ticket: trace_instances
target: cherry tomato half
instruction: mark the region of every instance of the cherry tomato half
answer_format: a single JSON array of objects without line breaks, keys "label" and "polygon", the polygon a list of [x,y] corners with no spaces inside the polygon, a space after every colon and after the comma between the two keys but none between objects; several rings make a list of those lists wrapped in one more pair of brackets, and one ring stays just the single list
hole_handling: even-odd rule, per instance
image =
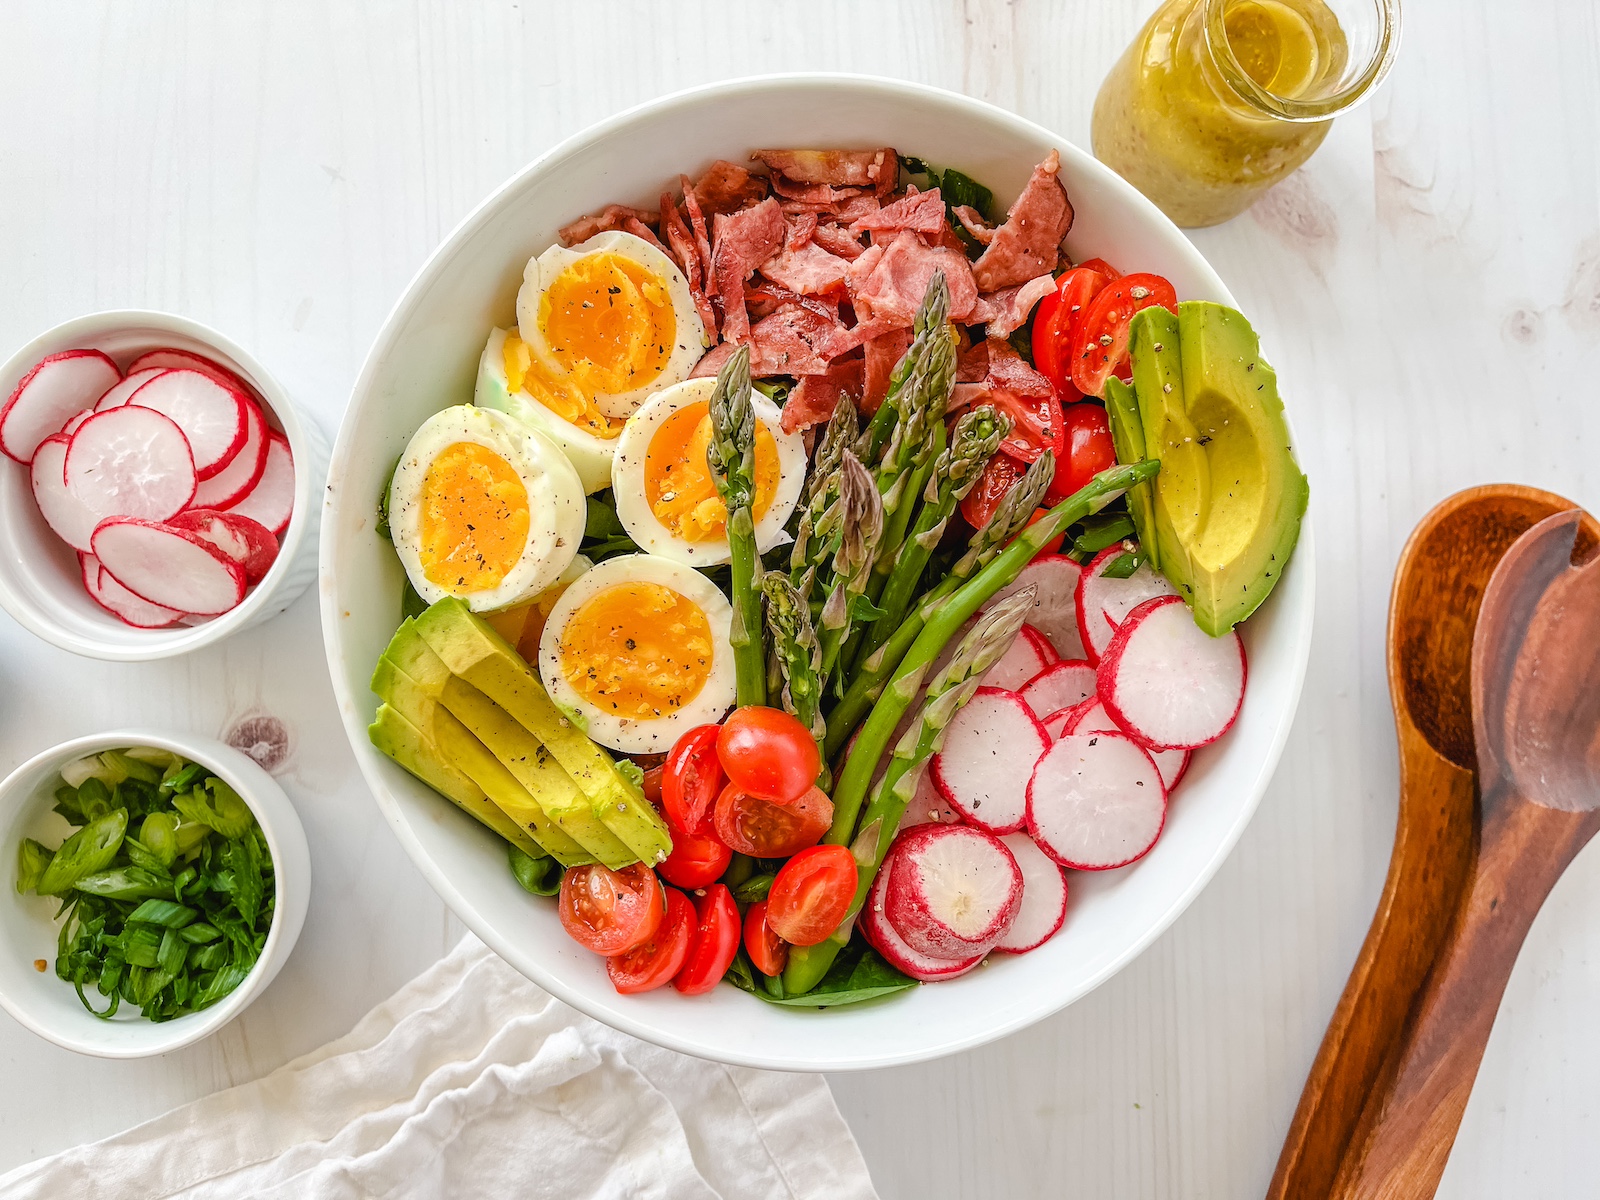
[{"label": "cherry tomato half", "polygon": [[1006,454],[996,452],[986,465],[976,484],[960,504],[960,510],[966,521],[976,529],[981,528],[991,517],[1005,495],[1025,473],[1025,466]]},{"label": "cherry tomato half", "polygon": [[1174,287],[1163,277],[1146,272],[1124,276],[1111,282],[1096,295],[1083,315],[1081,324],[1074,324],[1063,361],[1069,369],[1073,384],[1086,396],[1100,396],[1107,378],[1116,370],[1127,352],[1130,320],[1141,309],[1158,304],[1176,313],[1177,303]]},{"label": "cherry tomato half", "polygon": [[644,771],[641,787],[646,799],[653,805],[660,809],[662,803],[662,782],[664,771],[664,766],[658,765]]},{"label": "cherry tomato half", "polygon": [[833,806],[831,800],[816,786],[790,804],[780,805],[742,791],[736,784],[729,784],[718,798],[715,813],[716,834],[731,850],[755,857],[787,857],[816,844],[827,831],[832,820]]},{"label": "cherry tomato half", "polygon": [[724,722],[716,742],[718,758],[731,784],[748,793],[783,805],[801,797],[814,785],[820,770],[820,756],[814,737],[797,718],[782,710],[763,706],[745,706],[736,709]]},{"label": "cherry tomato half", "polygon": [[666,910],[659,926],[649,939],[627,952],[607,958],[607,973],[617,993],[632,994],[648,991],[666,984],[679,972],[687,956],[696,919],[694,907],[686,895],[674,888],[665,888]]},{"label": "cherry tomato half", "polygon": [[1034,317],[1032,345],[1035,368],[1051,380],[1063,404],[1076,399],[1081,395],[1072,382],[1066,351],[1073,327],[1098,292],[1106,286],[1111,277],[1087,265],[1070,269],[1060,277],[1055,292],[1041,300]]},{"label": "cherry tomato half", "polygon": [[724,884],[713,884],[695,903],[697,921],[689,941],[687,956],[674,981],[675,988],[683,995],[696,995],[711,990],[722,978],[733,961],[741,940],[741,920],[732,894]]},{"label": "cherry tomato half", "polygon": [[794,945],[815,945],[828,937],[846,917],[857,890],[858,868],[851,851],[844,846],[820,845],[797,853],[779,870],[768,895],[766,921],[779,936]]},{"label": "cherry tomato half", "polygon": [[1122,277],[1122,273],[1112,266],[1102,258],[1096,257],[1076,265],[1080,267],[1093,269],[1105,276],[1108,282]]},{"label": "cherry tomato half", "polygon": [[563,875],[557,908],[563,928],[578,944],[605,957],[624,953],[648,941],[660,925],[665,909],[665,897],[655,873],[643,863],[636,863],[618,872],[596,863],[572,868]]},{"label": "cherry tomato half", "polygon": [[764,975],[775,976],[781,974],[787,964],[788,954],[788,944],[776,934],[766,920],[768,901],[761,901],[752,905],[746,914],[744,925],[744,942],[753,966]]},{"label": "cherry tomato half", "polygon": [[672,839],[672,849],[668,857],[657,865],[658,874],[668,882],[687,889],[701,888],[717,881],[726,869],[733,853],[715,835],[699,835],[685,832],[668,819],[668,824]]},{"label": "cherry tomato half", "polygon": [[[1059,554],[1064,543],[1066,533],[1064,529],[1059,535],[1044,544],[1036,557],[1049,556]],[[1030,527],[1048,514],[1049,508],[1038,508],[1027,522]]]},{"label": "cherry tomato half", "polygon": [[662,785],[662,805],[664,813],[682,829],[692,834],[704,835],[711,832],[711,811],[724,783],[724,776],[716,752],[716,744],[720,729],[717,725],[703,725],[690,730],[678,739],[663,764]]},{"label": "cherry tomato half", "polygon": [[1047,494],[1047,502],[1052,504],[1071,495],[1089,482],[1096,473],[1116,466],[1116,455],[1105,409],[1099,404],[1087,401],[1067,406],[1063,420],[1067,445],[1065,454],[1057,460],[1057,469]]},{"label": "cherry tomato half", "polygon": [[1046,449],[1060,456],[1063,444],[1061,415],[1062,407],[1054,392],[1046,396],[1026,396],[1004,389],[997,389],[991,392],[986,402],[1007,418],[1010,424],[1007,434],[1000,444],[1000,450],[1011,457],[1025,463],[1036,461]]}]

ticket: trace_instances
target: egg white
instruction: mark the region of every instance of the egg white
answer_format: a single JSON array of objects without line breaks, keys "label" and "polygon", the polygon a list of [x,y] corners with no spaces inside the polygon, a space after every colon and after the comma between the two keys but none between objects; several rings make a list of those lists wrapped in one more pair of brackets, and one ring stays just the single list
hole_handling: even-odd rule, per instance
[{"label": "egg white", "polygon": [[[715,378],[689,379],[654,396],[626,422],[613,457],[611,481],[618,517],[635,543],[648,552],[699,568],[729,561],[730,553],[726,537],[692,542],[671,531],[657,519],[647,499],[645,484],[645,459],[652,438],[670,416],[687,405],[709,400],[715,386]],[[772,501],[755,526],[757,548],[762,553],[792,540],[783,528],[800,497],[808,462],[803,435],[783,432],[779,407],[757,390],[750,397],[757,420],[773,434],[777,453],[779,475]]]},{"label": "egg white", "polygon": [[[647,553],[610,558],[583,573],[567,588],[550,613],[540,640],[539,672],[551,699],[597,742],[625,753],[651,753],[668,751],[683,733],[698,725],[718,722],[735,702],[735,667],[730,639],[732,607],[720,590],[700,573],[677,562]],[[657,584],[673,590],[703,611],[711,628],[713,661],[702,690],[676,711],[647,719],[622,718],[595,705],[568,682],[561,663],[561,636],[573,614],[592,597],[615,585],[632,582]]]},{"label": "egg white", "polygon": [[546,289],[568,266],[590,255],[610,252],[634,261],[659,278],[665,286],[675,315],[675,342],[659,375],[646,385],[623,393],[596,393],[591,398],[603,414],[620,419],[631,415],[650,395],[686,379],[710,343],[684,276],[670,257],[654,245],[634,235],[620,231],[603,232],[570,249],[555,244],[528,262],[516,303],[519,335],[535,356],[556,376],[566,374],[552,353],[538,319],[540,301]]},{"label": "egg white", "polygon": [[[584,533],[586,510],[583,487],[573,466],[552,440],[499,411],[458,404],[433,415],[416,431],[399,462],[390,487],[389,520],[393,544],[415,590],[430,604],[451,595],[460,595],[474,611],[492,611],[532,599],[556,581],[575,559]],[[527,541],[516,563],[496,588],[459,594],[428,579],[420,557],[423,484],[430,464],[448,446],[462,442],[480,445],[497,455],[514,471],[527,493],[531,521]]]},{"label": "egg white", "polygon": [[505,370],[504,347],[508,330],[493,329],[480,360],[473,401],[477,406],[502,412],[545,435],[561,449],[576,470],[585,492],[592,494],[610,486],[612,459],[618,439],[606,439],[567,421],[538,401],[524,389],[511,392]]}]

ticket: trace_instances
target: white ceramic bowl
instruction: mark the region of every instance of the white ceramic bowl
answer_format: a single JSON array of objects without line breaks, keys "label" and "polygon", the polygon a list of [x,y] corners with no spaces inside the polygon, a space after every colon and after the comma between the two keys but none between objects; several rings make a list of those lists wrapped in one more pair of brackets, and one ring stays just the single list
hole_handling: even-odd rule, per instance
[{"label": "white ceramic bowl", "polygon": [[0,396],[9,396],[23,376],[45,356],[73,348],[98,348],[124,367],[141,353],[165,346],[206,355],[242,376],[262,398],[269,425],[285,434],[296,466],[295,508],[273,567],[236,608],[202,624],[151,630],[130,627],[97,605],[83,588],[76,552],[50,530],[34,502],[27,468],[0,458],[0,604],[29,631],[59,647],[84,656],[113,661],[147,661],[173,656],[215,643],[284,611],[316,577],[316,543],[321,514],[319,490],[326,473],[327,442],[313,420],[302,418],[281,386],[249,353],[219,333],[187,318],[153,311],[125,310],[92,314],[58,325],[19,349],[0,369]]},{"label": "white ceramic bowl", "polygon": [[[208,737],[128,729],[78,738],[47,750],[17,768],[0,785],[0,1007],[35,1033],[67,1049],[104,1058],[139,1058],[171,1051],[210,1035],[236,1017],[268,986],[289,957],[303,926],[310,894],[310,856],[303,827],[289,799],[273,778],[244,753]],[[105,1021],[86,1012],[72,985],[56,977],[58,899],[17,893],[17,845],[26,836],[57,846],[73,829],[52,807],[62,765],[90,754],[129,746],[149,746],[174,752],[203,765],[235,789],[253,811],[266,838],[275,869],[276,906],[263,951],[254,969],[234,991],[208,1009],[164,1022],[148,1021],[126,1002],[114,1018]],[[42,973],[34,966],[38,959],[50,964]],[[104,1000],[91,990],[88,996],[98,1004]]]},{"label": "white ceramic bowl", "polygon": [[[365,731],[376,707],[366,683],[398,622],[402,572],[392,548],[373,532],[377,498],[390,466],[422,420],[442,406],[471,400],[475,366],[489,328],[511,320],[525,260],[555,241],[558,226],[613,201],[654,207],[664,182],[762,146],[892,146],[940,165],[958,166],[1009,202],[1051,147],[1061,150],[1062,174],[1077,213],[1068,246],[1075,254],[1167,275],[1181,297],[1232,302],[1225,286],[1185,237],[1142,196],[1086,154],[1033,123],[968,98],[908,83],[840,76],[790,76],[737,81],[681,93],[617,116],[557,147],[507,182],[457,228],[412,281],[382,328],[358,381],[333,453],[322,556],[324,630],[333,681],[352,745],[383,812],[426,878],[469,927],[539,985],[601,1021],[667,1047],[727,1062],[780,1069],[837,1070],[905,1063],[954,1052],[1019,1030],[1078,999],[1127,964],[1186,908],[1233,847],[1271,777],[1293,717],[1309,649],[1313,599],[1313,551],[1310,525],[1275,594],[1244,630],[1251,666],[1248,694],[1237,726],[1219,744],[1197,755],[1157,847],[1132,868],[1098,874],[1073,873],[1068,921],[1061,935],[1030,955],[995,958],[975,973],[876,1003],[821,1012],[769,1006],[728,986],[690,1000],[667,988],[641,996],[618,996],[598,959],[565,937],[552,906],[531,898],[512,880],[496,841],[373,749]],[[1254,314],[1270,335],[1271,314]]]}]

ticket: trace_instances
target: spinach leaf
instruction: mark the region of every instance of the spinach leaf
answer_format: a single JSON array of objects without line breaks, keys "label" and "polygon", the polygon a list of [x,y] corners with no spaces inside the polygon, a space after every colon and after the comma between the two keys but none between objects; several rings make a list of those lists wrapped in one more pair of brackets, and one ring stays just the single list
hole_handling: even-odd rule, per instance
[{"label": "spinach leaf", "polygon": [[917,981],[895,969],[873,950],[860,941],[853,941],[839,956],[817,987],[808,993],[794,996],[775,996],[764,990],[750,989],[769,1003],[795,1007],[835,1007],[868,1001],[918,986]]},{"label": "spinach leaf", "polygon": [[564,870],[551,856],[532,857],[518,847],[508,843],[508,854],[510,870],[516,880],[526,891],[539,896],[554,896],[558,894]]}]

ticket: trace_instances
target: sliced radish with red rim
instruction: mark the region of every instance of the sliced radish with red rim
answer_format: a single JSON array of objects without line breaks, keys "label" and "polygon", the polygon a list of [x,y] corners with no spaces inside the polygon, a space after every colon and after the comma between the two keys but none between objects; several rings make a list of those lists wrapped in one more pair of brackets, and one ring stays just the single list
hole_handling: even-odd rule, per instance
[{"label": "sliced radish with red rim", "polygon": [[1034,764],[1052,740],[1017,693],[982,686],[949,721],[941,750],[934,756],[930,769],[938,792],[967,820],[993,833],[1007,833],[1021,828],[1025,819],[1027,786]]},{"label": "sliced radish with red rim", "polygon": [[128,404],[163,413],[176,423],[190,443],[199,480],[208,479],[223,470],[244,447],[248,432],[247,406],[250,398],[239,389],[225,385],[212,376],[193,369],[174,369],[161,372],[135,392]]},{"label": "sliced radish with red rim", "polygon": [[1054,743],[1037,764],[1029,787],[1028,829],[1039,847],[1063,866],[1085,870],[1103,870],[1128,865],[1146,854],[1159,837],[1166,815],[1166,794],[1158,769],[1142,747],[1122,733],[1068,734]]},{"label": "sliced radish with red rim", "polygon": [[270,436],[266,464],[258,481],[243,499],[228,507],[228,511],[251,517],[259,522],[277,537],[282,537],[292,518],[295,489],[295,470],[287,439],[274,431]]},{"label": "sliced radish with red rim", "polygon": [[78,349],[50,355],[31,369],[20,381],[0,411],[0,451],[19,462],[30,463],[40,443],[60,431],[69,418],[81,410],[94,407],[96,401],[120,380],[121,374],[113,361],[99,350]]},{"label": "sliced radish with red rim", "polygon": [[1064,660],[1048,666],[1019,689],[1019,695],[1035,714],[1041,718],[1096,695],[1096,671],[1094,666],[1085,660]]},{"label": "sliced radish with red rim", "polygon": [[183,614],[216,615],[235,607],[245,594],[246,578],[243,568],[196,534],[151,521],[110,519],[98,526],[92,540],[93,552],[111,578],[140,598]]},{"label": "sliced radish with red rim", "polygon": [[66,488],[65,465],[70,438],[63,434],[58,434],[46,439],[37,447],[30,468],[31,485],[37,506],[49,527],[66,543],[81,552],[88,552],[93,531],[101,517]]},{"label": "sliced radish with red rim", "polygon": [[192,532],[211,544],[244,569],[247,583],[254,584],[265,576],[275,560],[279,549],[277,539],[264,527],[252,519],[239,514],[192,508],[170,519],[168,523],[171,527]]},{"label": "sliced radish with red rim", "polygon": [[218,473],[200,482],[193,503],[196,508],[223,509],[242,501],[258,483],[266,467],[270,440],[270,431],[260,406],[248,399],[245,403],[246,435],[244,443],[231,462]]},{"label": "sliced radish with red rim", "polygon": [[136,628],[149,629],[166,627],[185,615],[147,601],[124,588],[110,575],[92,554],[80,554],[80,562],[85,588],[96,603],[124,623]]},{"label": "sliced radish with red rim", "polygon": [[1243,644],[1236,632],[1214,639],[1199,628],[1181,597],[1156,597],[1133,609],[1109,646],[1098,668],[1099,694],[1112,721],[1151,749],[1194,749],[1214,741],[1230,729],[1242,706],[1248,672]]},{"label": "sliced radish with red rim", "polygon": [[1145,561],[1126,579],[1107,578],[1103,573],[1108,565],[1127,551],[1126,544],[1119,543],[1100,552],[1083,571],[1076,595],[1077,620],[1089,661],[1097,661],[1105,651],[1116,631],[1135,607],[1151,598],[1177,595],[1171,584]]},{"label": "sliced radish with red rim", "polygon": [[137,390],[168,368],[147,368],[131,372],[119,382],[103,394],[93,405],[93,411],[104,411],[128,403]]},{"label": "sliced radish with red rim", "polygon": [[174,516],[189,504],[195,492],[196,476],[189,443],[173,420],[147,408],[127,405],[96,414],[84,422],[72,437],[66,453],[64,477],[68,490],[99,518],[129,517],[160,521]]},{"label": "sliced radish with red rim", "polygon": [[[1057,737],[1070,733],[1113,732],[1134,735],[1117,725],[1097,696],[1072,708]],[[1187,770],[1192,752],[1186,749],[1152,749],[1146,745],[1145,750],[1157,767],[1169,797]]]},{"label": "sliced radish with red rim", "polygon": [[916,789],[912,799],[905,808],[897,833],[924,824],[952,824],[961,822],[961,815],[938,793],[931,776],[931,770],[925,769],[920,772]]},{"label": "sliced radish with red rim", "polygon": [[1037,948],[1056,934],[1063,925],[1068,901],[1068,884],[1061,867],[1040,849],[1027,833],[1019,832],[1003,836],[1001,840],[1011,852],[1022,875],[1023,893],[1021,905],[1010,927],[993,948],[997,951],[1018,954]]},{"label": "sliced radish with red rim", "polygon": [[188,351],[170,347],[157,349],[142,354],[129,365],[128,372],[150,369],[182,369],[195,370],[211,376],[220,383],[232,388],[248,391],[248,385],[238,374],[207,357]]},{"label": "sliced radish with red rim", "polygon": [[1082,567],[1066,555],[1041,555],[1026,565],[1012,583],[999,589],[988,603],[988,608],[1032,583],[1037,586],[1035,601],[1025,620],[1047,638],[1061,659],[1081,659],[1086,657],[1083,642],[1079,634],[1076,604],[1077,589]]},{"label": "sliced radish with red rim", "polygon": [[1008,930],[1021,903],[1023,880],[1012,854],[995,835],[968,825],[923,825],[904,834],[897,840],[895,858],[885,893],[885,913],[892,927],[912,950],[933,956],[959,960],[988,951]]},{"label": "sliced radish with red rim", "polygon": [[937,982],[955,978],[976,968],[984,960],[982,954],[954,961],[921,954],[906,944],[887,919],[884,904],[888,878],[895,857],[892,851],[874,879],[860,917],[860,927],[865,938],[890,964],[903,973],[922,982]]}]

